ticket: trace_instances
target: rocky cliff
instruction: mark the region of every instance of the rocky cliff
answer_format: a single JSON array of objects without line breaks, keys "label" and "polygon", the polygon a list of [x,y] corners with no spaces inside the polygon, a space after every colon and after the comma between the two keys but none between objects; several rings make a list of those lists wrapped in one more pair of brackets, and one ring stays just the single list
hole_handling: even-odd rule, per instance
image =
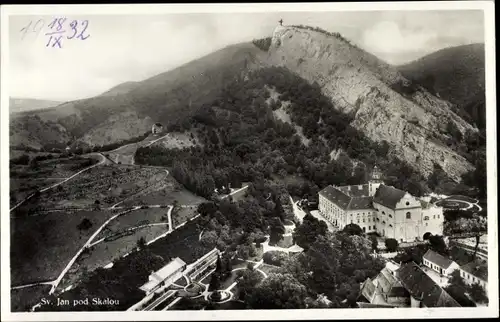
[{"label": "rocky cliff", "polygon": [[339,35],[300,27],[278,26],[274,32],[268,58],[269,64],[286,67],[311,82],[317,82],[325,95],[329,97],[336,108],[354,116],[353,126],[362,131],[373,140],[378,141],[387,140],[391,146],[391,152],[421,171],[426,176],[432,172],[434,162],[438,163],[451,177],[458,181],[461,175],[474,168],[467,160],[443,144],[449,134],[446,129],[449,122],[453,122],[462,134],[469,130],[478,130],[451,111],[451,104],[434,96],[421,87],[412,83],[406,79],[393,67],[352,44]]}]

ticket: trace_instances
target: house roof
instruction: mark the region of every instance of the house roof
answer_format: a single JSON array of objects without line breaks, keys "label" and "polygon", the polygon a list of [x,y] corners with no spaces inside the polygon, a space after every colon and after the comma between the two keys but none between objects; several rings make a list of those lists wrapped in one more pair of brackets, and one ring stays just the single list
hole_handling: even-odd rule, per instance
[{"label": "house roof", "polygon": [[481,279],[487,282],[488,280],[488,267],[486,261],[480,260],[481,259],[477,259],[464,265],[460,267],[460,269]]},{"label": "house roof", "polygon": [[367,184],[364,184],[360,185],[353,185],[341,186],[336,189],[338,189],[342,191],[344,193],[352,197],[365,197],[369,196],[369,185]]},{"label": "house roof", "polygon": [[380,185],[376,192],[374,196],[373,201],[389,208],[394,209],[396,205],[404,196],[406,192],[393,187],[384,185]]},{"label": "house roof", "polygon": [[454,262],[454,261],[446,257],[445,257],[440,254],[433,251],[429,249],[424,255],[423,258],[435,264],[444,269],[446,269],[450,267]]},{"label": "house roof", "polygon": [[366,299],[371,302],[375,292],[376,288],[376,287],[373,283],[373,282],[370,278],[366,278],[368,279],[362,284],[361,289],[361,295],[363,295],[365,299]]},{"label": "house roof", "polygon": [[460,307],[460,305],[445,291],[438,285],[414,262],[410,262],[402,265],[397,271],[397,274],[402,284],[414,298],[421,300],[425,307]]},{"label": "house roof", "polygon": [[372,209],[372,197],[368,196],[368,185],[352,186],[334,187],[330,185],[325,188],[319,192],[320,194],[338,206],[342,209],[347,210],[353,210]]},{"label": "house roof", "polygon": [[150,274],[148,282],[147,282],[139,288],[144,291],[148,292],[155,288],[159,284],[169,277],[175,272],[186,264],[183,260],[177,257],[170,262],[159,270]]},{"label": "house roof", "polygon": [[325,188],[318,193],[323,196],[327,199],[334,203],[338,206],[343,209],[347,209],[348,206],[352,198],[341,191],[330,185]]}]

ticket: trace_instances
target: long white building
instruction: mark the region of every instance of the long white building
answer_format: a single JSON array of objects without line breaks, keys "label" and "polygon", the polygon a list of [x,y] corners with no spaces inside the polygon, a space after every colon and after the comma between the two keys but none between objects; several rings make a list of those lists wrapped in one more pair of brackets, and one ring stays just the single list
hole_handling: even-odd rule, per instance
[{"label": "long white building", "polygon": [[351,223],[357,224],[365,233],[376,232],[385,238],[393,238],[401,242],[409,242],[417,240],[423,240],[423,236],[427,233],[435,235],[442,235],[444,218],[443,209],[413,196],[407,192],[383,184],[380,171],[375,166],[371,178],[367,184],[335,187],[331,185],[319,192],[319,210],[324,217],[340,229]]}]

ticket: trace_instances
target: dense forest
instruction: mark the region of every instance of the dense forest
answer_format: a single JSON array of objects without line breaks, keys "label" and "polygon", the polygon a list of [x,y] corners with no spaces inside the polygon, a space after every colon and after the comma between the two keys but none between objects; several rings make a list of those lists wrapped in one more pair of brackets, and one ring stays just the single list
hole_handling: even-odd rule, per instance
[{"label": "dense forest", "polygon": [[[385,171],[385,181],[389,184],[418,196],[428,192],[425,178],[406,163],[392,156],[387,142],[374,142],[350,125],[352,118],[336,110],[329,99],[322,94],[318,83],[311,84],[284,68],[272,67],[258,70],[237,78],[223,89],[213,104],[203,105],[187,119],[183,120],[176,125],[177,129],[196,131],[203,146],[172,150],[157,146],[138,148],[135,157],[136,164],[171,166],[174,177],[190,189],[209,199],[213,190],[229,183],[233,186],[261,179],[272,179],[274,174],[283,177],[296,174],[322,189],[329,184],[343,185],[364,183],[370,169],[376,164]],[[276,118],[272,111],[279,103],[270,97],[270,88],[278,92],[280,102],[288,102],[287,109],[292,121],[303,128],[304,135],[310,139],[309,146],[304,145],[293,126]],[[331,151],[343,150],[342,157],[335,160],[330,157]]]}]

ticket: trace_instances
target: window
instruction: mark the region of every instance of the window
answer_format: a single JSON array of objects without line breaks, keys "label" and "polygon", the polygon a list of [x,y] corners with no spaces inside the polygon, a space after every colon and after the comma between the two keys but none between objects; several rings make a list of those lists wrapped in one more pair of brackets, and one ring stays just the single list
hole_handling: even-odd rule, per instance
[{"label": "window", "polygon": [[435,216],[434,214],[433,219],[436,219],[436,215]]},{"label": "window", "polygon": [[406,219],[411,219],[411,214],[412,213],[408,212],[406,214]]},{"label": "window", "polygon": [[371,226],[368,226],[368,229],[371,230]]},{"label": "window", "polygon": [[437,215],[438,219],[440,218],[440,215]]},{"label": "window", "polygon": [[429,220],[429,216],[425,216],[424,219],[425,220]]},{"label": "window", "polygon": [[365,222],[365,218],[364,217],[362,221],[363,221],[364,224]]},{"label": "window", "polygon": [[357,221],[358,225],[360,222],[360,220],[358,218]]},{"label": "window", "polygon": [[389,216],[388,214],[389,218],[392,218],[392,215],[389,214]]},{"label": "window", "polygon": [[406,205],[407,206],[410,204],[407,200]]},{"label": "window", "polygon": [[428,226],[428,223],[425,223],[425,226]]},{"label": "window", "polygon": [[385,212],[383,211],[382,210],[382,214],[385,215]]}]

